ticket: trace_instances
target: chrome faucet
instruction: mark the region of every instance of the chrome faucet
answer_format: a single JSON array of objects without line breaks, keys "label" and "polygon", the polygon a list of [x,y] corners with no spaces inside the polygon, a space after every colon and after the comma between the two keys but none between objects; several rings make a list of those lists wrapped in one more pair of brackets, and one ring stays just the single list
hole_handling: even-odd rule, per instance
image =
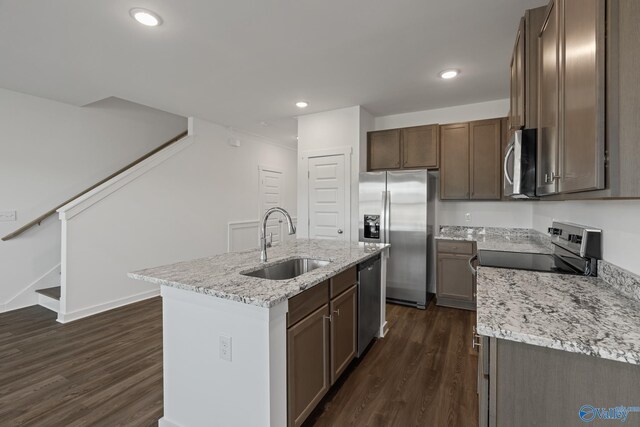
[{"label": "chrome faucet", "polygon": [[261,258],[262,263],[267,261],[267,248],[272,247],[272,233],[269,234],[269,238],[267,239],[266,229],[268,217],[275,212],[280,212],[284,216],[287,221],[288,229],[289,234],[292,235],[296,233],[296,229],[290,216],[288,212],[282,208],[278,207],[274,207],[267,210],[264,214],[262,224],[261,234],[260,238]]}]

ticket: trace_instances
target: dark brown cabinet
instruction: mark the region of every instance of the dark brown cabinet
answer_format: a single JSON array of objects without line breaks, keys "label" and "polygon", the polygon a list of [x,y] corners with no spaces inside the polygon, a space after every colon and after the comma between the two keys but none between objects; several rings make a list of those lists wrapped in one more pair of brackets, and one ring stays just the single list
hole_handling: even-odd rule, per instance
[{"label": "dark brown cabinet", "polygon": [[401,169],[405,168],[410,169],[423,168],[438,169],[439,154],[438,125],[426,125],[406,128],[368,132],[368,170],[372,171],[379,170]]},{"label": "dark brown cabinet", "polygon": [[289,309],[287,319],[287,371],[288,425],[297,427],[301,425],[355,357],[357,352],[357,316],[358,306],[357,271],[354,267],[289,299],[288,303]]},{"label": "dark brown cabinet", "polygon": [[289,329],[287,334],[288,340],[288,402],[289,426],[300,426],[330,388],[330,376],[329,355],[330,350],[329,333],[329,305],[325,304]]},{"label": "dark brown cabinet", "polygon": [[462,123],[440,126],[441,155],[440,174],[440,198],[444,200],[447,199],[468,199],[470,195],[469,186],[469,123]]},{"label": "dark brown cabinet", "polygon": [[331,384],[333,385],[355,357],[357,352],[357,286],[355,285],[332,300],[330,304],[331,318]]},{"label": "dark brown cabinet", "polygon": [[501,196],[502,159],[501,152],[503,139],[502,128],[503,119],[493,119],[464,123],[440,126],[441,159],[440,166],[440,200],[499,200]]},{"label": "dark brown cabinet", "polygon": [[539,48],[539,115],[537,193],[542,196],[558,193],[568,193],[601,189],[605,186],[605,0],[552,0],[548,6],[546,16],[538,38]]},{"label": "dark brown cabinet", "polygon": [[421,168],[438,169],[439,154],[438,131],[438,125],[427,125],[415,127],[405,128],[401,131],[403,159],[402,164],[402,168]]},{"label": "dark brown cabinet", "polygon": [[476,280],[475,275],[471,273],[469,266],[470,260],[476,253],[475,242],[438,240],[437,245],[437,272],[436,295],[438,305],[466,309],[475,310],[476,304],[476,297],[475,292]]},{"label": "dark brown cabinet", "polygon": [[545,6],[526,11],[519,24],[510,65],[510,105],[509,128],[513,130],[524,128],[528,129],[537,127],[537,68],[538,54],[537,39],[545,14]]},{"label": "dark brown cabinet", "polygon": [[502,120],[485,120],[483,121],[471,122],[469,127],[470,137],[470,175],[471,199],[484,200],[497,200],[501,198],[502,190],[501,180],[502,174],[502,158],[501,154],[502,142]]},{"label": "dark brown cabinet", "polygon": [[397,128],[392,130],[378,131],[368,133],[368,170],[374,170],[397,169],[401,167],[401,133]]}]

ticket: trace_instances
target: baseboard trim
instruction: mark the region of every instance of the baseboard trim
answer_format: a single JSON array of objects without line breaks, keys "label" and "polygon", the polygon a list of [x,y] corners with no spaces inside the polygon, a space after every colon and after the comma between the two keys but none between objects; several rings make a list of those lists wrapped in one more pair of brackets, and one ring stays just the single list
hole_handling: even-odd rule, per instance
[{"label": "baseboard trim", "polygon": [[166,419],[166,417],[163,417],[158,420],[158,427],[180,427],[179,425],[172,422]]},{"label": "baseboard trim", "polygon": [[147,299],[155,297],[160,295],[160,288],[124,298],[101,304],[92,306],[87,308],[68,313],[59,313],[57,320],[60,323],[67,323],[87,317],[107,311],[120,307]]},{"label": "baseboard trim", "polygon": [[380,338],[384,338],[388,332],[389,330],[389,326],[387,321],[385,321],[381,328],[381,333]]}]

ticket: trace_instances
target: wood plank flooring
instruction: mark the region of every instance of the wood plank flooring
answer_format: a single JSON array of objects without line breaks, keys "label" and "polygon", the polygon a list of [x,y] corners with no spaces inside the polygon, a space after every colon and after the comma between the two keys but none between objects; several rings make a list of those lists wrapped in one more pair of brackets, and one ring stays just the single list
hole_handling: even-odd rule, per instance
[{"label": "wood plank flooring", "polygon": [[[38,306],[0,314],[0,426],[152,426],[162,415],[162,330],[160,298],[155,298],[64,325],[58,324],[54,313]],[[426,311],[388,304],[389,333],[386,338],[375,343],[361,362],[356,361],[307,421],[306,426],[477,426],[476,368],[477,358],[470,348],[471,329],[476,317],[473,312],[437,307],[432,303]]]},{"label": "wood plank flooring", "polygon": [[472,328],[475,323],[475,312],[439,307],[432,303],[425,311],[394,305],[387,305],[387,318],[390,328],[386,338],[375,342],[361,362],[356,361],[310,416],[304,426],[377,426],[392,427],[418,426],[449,427],[457,426],[472,427],[477,426],[478,419],[477,376],[477,353],[471,349]]},{"label": "wood plank flooring", "polygon": [[56,313],[37,306],[0,314],[0,426],[143,426],[156,425],[163,412],[162,403],[162,308],[160,298],[155,298],[63,325],[56,323]]}]

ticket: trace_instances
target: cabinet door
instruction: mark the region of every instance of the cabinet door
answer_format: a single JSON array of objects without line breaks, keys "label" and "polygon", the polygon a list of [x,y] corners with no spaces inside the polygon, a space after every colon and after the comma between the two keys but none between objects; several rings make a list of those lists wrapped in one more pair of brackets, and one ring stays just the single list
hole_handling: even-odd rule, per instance
[{"label": "cabinet door", "polygon": [[437,283],[438,289],[438,297],[453,300],[457,300],[470,302],[474,302],[474,293],[475,279],[468,267],[470,255],[448,254],[438,253],[438,279]]},{"label": "cabinet door", "polygon": [[402,129],[402,146],[403,160],[402,164],[403,168],[438,168],[439,149],[438,138],[438,125],[427,125]]},{"label": "cabinet door", "polygon": [[604,46],[605,20],[605,0],[563,0],[562,62],[562,99],[561,110],[563,114],[562,135],[560,146],[560,168],[559,192],[573,192],[605,188],[604,134],[605,64]]},{"label": "cabinet door", "polygon": [[525,78],[524,74],[525,66],[525,19],[521,18],[519,26],[511,62],[511,82],[510,86],[511,90],[511,114],[510,121],[512,129],[520,129],[524,127],[525,101]]},{"label": "cabinet door", "polygon": [[326,304],[307,317],[288,329],[287,367],[288,385],[288,410],[289,426],[300,426],[330,388],[329,357],[329,306]]},{"label": "cabinet door", "polygon": [[444,200],[449,199],[469,199],[469,123],[462,123],[456,124],[440,126],[441,161],[440,164],[440,198]]},{"label": "cabinet door", "polygon": [[559,19],[558,0],[552,0],[547,9],[547,15],[538,38],[539,54],[539,72],[538,120],[539,124],[537,146],[537,195],[549,195],[557,192],[557,180],[559,176],[557,159],[559,139],[559,35],[558,27]]},{"label": "cabinet door", "polygon": [[495,119],[472,122],[470,124],[470,149],[471,199],[490,200],[499,200],[501,196],[501,187],[502,167],[501,150],[502,142],[501,119]]},{"label": "cabinet door", "polygon": [[357,286],[353,286],[348,290],[332,300],[330,304],[331,318],[331,384],[334,384],[339,377],[356,355],[357,351]]},{"label": "cabinet door", "polygon": [[377,131],[368,133],[368,170],[374,170],[397,169],[401,167],[401,152],[400,129],[392,129],[394,130]]}]

